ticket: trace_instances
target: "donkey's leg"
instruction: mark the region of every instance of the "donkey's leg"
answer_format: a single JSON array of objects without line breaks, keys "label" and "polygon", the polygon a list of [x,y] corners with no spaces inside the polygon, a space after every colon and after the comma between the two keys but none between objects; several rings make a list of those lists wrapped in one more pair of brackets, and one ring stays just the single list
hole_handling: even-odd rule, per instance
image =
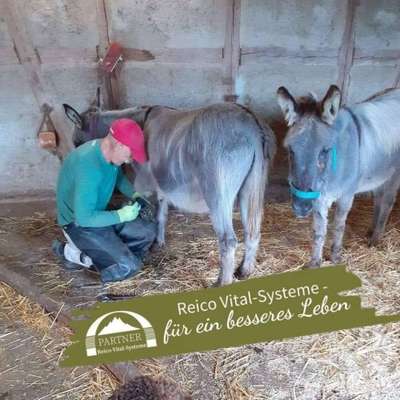
[{"label": "donkey's leg", "polygon": [[[244,258],[240,266],[234,275],[239,279],[245,279],[253,272],[261,235],[260,233],[263,214],[263,202],[254,198],[255,196],[263,198],[260,194],[252,192],[248,190],[241,190],[239,195],[240,207],[242,223],[244,228],[245,250]],[[262,190],[261,188],[252,188],[253,191]]]},{"label": "donkey's leg", "polygon": [[325,241],[327,231],[328,217],[328,213],[329,207],[324,206],[313,211],[313,229],[314,235],[313,242],[312,259],[307,265],[308,268],[316,268],[320,266],[322,262],[322,258],[323,248]]},{"label": "donkey's leg", "polygon": [[369,246],[375,246],[381,239],[384,233],[385,227],[394,204],[396,200],[397,193],[400,186],[400,176],[396,175],[386,182],[382,188],[383,192],[380,196],[376,198],[374,208],[377,208],[374,211],[374,223],[372,235],[369,241]]},{"label": "donkey's leg", "polygon": [[379,213],[381,206],[383,198],[384,192],[384,185],[381,186],[374,190],[373,195],[373,205],[374,203],[373,210],[373,219],[371,228],[368,232],[368,240],[370,240],[374,231],[375,231],[377,225]]},{"label": "donkey's leg", "polygon": [[346,221],[349,212],[352,206],[353,202],[354,196],[347,196],[343,197],[337,201],[335,213],[334,222],[333,242],[331,250],[331,259],[333,263],[340,263],[342,260],[341,255],[343,238],[345,229]]},{"label": "donkey's leg", "polygon": [[239,189],[239,184],[223,178],[220,182],[212,176],[209,176],[208,179],[201,179],[200,182],[203,188],[204,197],[210,211],[210,217],[219,242],[220,267],[220,271],[216,286],[226,285],[232,283],[235,264],[235,253],[237,245],[237,239],[233,227],[232,216],[233,218],[233,208],[236,195]]},{"label": "donkey's leg", "polygon": [[167,221],[168,213],[168,203],[166,199],[162,197],[160,197],[158,201],[159,205],[157,215],[158,227],[157,236],[156,241],[157,239],[157,244],[162,248],[165,244],[165,226]]},{"label": "donkey's leg", "polygon": [[210,214],[214,229],[217,235],[219,241],[220,261],[220,273],[216,285],[219,286],[226,285],[232,283],[235,263],[235,253],[237,245],[237,240],[232,223],[233,200],[231,205],[224,204],[218,205],[210,210]]},{"label": "donkey's leg", "polygon": [[199,172],[198,181],[204,198],[210,211],[210,216],[219,241],[220,259],[221,264],[219,277],[217,283],[219,285],[226,285],[232,283],[235,264],[235,252],[237,245],[237,240],[232,223],[234,203],[252,163],[253,155],[244,146],[239,149],[233,149],[229,148],[229,152],[223,150],[221,155],[217,157],[213,156]]}]

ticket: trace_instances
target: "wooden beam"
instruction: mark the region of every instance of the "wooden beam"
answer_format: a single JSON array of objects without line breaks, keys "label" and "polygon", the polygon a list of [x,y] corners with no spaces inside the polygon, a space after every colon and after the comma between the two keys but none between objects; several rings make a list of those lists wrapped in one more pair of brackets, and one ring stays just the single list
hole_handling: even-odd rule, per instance
[{"label": "wooden beam", "polygon": [[[110,38],[106,0],[96,0],[96,5],[97,21],[99,36],[99,52],[98,56],[102,58],[104,57],[109,46],[110,42]],[[105,100],[105,107],[108,109],[118,109],[120,105],[120,93],[118,80],[117,75],[117,70],[111,76],[105,75],[103,77],[105,92],[106,93]],[[100,70],[98,74],[102,74]]]},{"label": "wooden beam", "polygon": [[93,65],[98,62],[96,49],[90,48],[49,48],[37,47],[37,52],[39,56],[41,63],[46,65],[53,64],[62,64],[67,65],[71,67],[81,65]]},{"label": "wooden beam", "polygon": [[[203,64],[222,64],[223,60],[223,48],[172,48],[149,50],[130,48],[123,48],[123,58],[125,62],[142,62],[153,61],[161,63]],[[73,67],[75,65],[95,65],[98,61],[98,55],[95,49],[89,48],[82,48],[78,49],[68,48],[50,48],[36,47],[36,53],[42,65],[57,65],[61,64]],[[20,63],[12,48],[0,48],[0,65],[13,65]]]},{"label": "wooden beam", "polygon": [[241,0],[233,0],[234,5],[233,8],[233,22],[232,45],[232,74],[233,92],[235,92],[235,87],[241,61],[240,38],[240,30],[241,8]]},{"label": "wooden beam", "polygon": [[99,42],[100,52],[104,54],[107,50],[110,40],[109,33],[108,20],[108,16],[106,8],[105,0],[96,0],[97,23],[98,24]]},{"label": "wooden beam", "polygon": [[342,104],[346,104],[350,82],[350,74],[354,59],[355,44],[354,23],[356,8],[358,4],[358,0],[347,0],[347,4],[345,24],[341,45],[339,50],[338,61],[339,72],[338,77],[338,85],[342,93]]},{"label": "wooden beam", "polygon": [[[306,50],[298,51],[274,46],[272,47],[243,47],[240,51],[240,65],[248,64],[277,63],[303,63],[307,65],[337,65],[338,49],[332,48],[322,48],[315,50]],[[123,57],[125,62],[149,62],[187,64],[219,64],[225,67],[227,63],[223,48],[170,48],[149,50],[133,48],[123,48]],[[71,67],[79,65],[93,66],[98,62],[96,49],[90,48],[82,48],[78,49],[66,48],[50,48],[36,47],[36,54],[41,64],[50,66],[63,64]],[[400,50],[377,50],[354,48],[353,64],[364,65],[386,65],[400,62]],[[15,65],[20,63],[12,48],[0,48],[0,65]]]},{"label": "wooden beam", "polygon": [[400,88],[400,61],[397,68],[398,72],[397,75],[395,79],[394,86],[396,88]]},{"label": "wooden beam", "polygon": [[[303,50],[301,51],[272,46],[273,47],[245,47],[241,49],[241,64],[280,62],[284,63],[301,62],[305,64],[320,65],[330,65],[337,64],[337,59],[340,54],[340,50],[333,48],[322,48],[315,50]],[[353,63],[368,65],[375,65],[386,64],[400,61],[400,50],[375,50],[354,48],[353,57]]]},{"label": "wooden beam", "polygon": [[360,61],[387,62],[393,61],[400,62],[400,49],[388,50],[380,50],[376,49],[371,51],[371,49],[367,49],[355,48],[354,51],[354,60]]},{"label": "wooden beam", "polygon": [[223,58],[224,56],[224,76],[223,83],[226,87],[226,91],[225,100],[234,102],[237,100],[236,87],[236,81],[240,64],[240,24],[241,0],[226,0],[226,21],[225,40]]},{"label": "wooden beam", "polygon": [[0,14],[5,16],[6,21],[9,34],[13,42],[16,56],[23,67],[27,75],[29,83],[39,108],[45,103],[49,104],[54,110],[51,114],[52,121],[59,135],[60,142],[57,150],[59,158],[63,159],[72,147],[72,142],[67,133],[70,129],[64,116],[64,112],[61,104],[56,97],[50,82],[45,80],[41,70],[40,60],[37,50],[35,49],[28,33],[25,29],[26,24],[23,18],[23,10],[20,9],[19,3],[12,0],[3,0],[0,4]]},{"label": "wooden beam", "polygon": [[233,1],[229,0],[226,0],[226,11],[225,34],[225,40],[223,52],[224,75],[223,80],[223,84],[227,86],[227,90],[228,94],[231,94],[232,86],[232,52],[233,44],[232,40],[233,36],[234,10]]},{"label": "wooden beam", "polygon": [[172,48],[164,49],[146,50],[130,48],[123,48],[123,57],[125,61],[133,61],[138,62],[153,61],[165,63],[180,63],[184,64],[188,63],[201,64],[221,64],[223,60],[223,48]]},{"label": "wooden beam", "polygon": [[277,47],[259,47],[241,48],[241,54],[242,64],[257,63],[267,63],[272,62],[293,63],[293,61],[312,64],[319,64],[328,65],[337,63],[338,50],[333,48],[327,48],[316,50],[303,50],[301,51],[291,50],[281,47]]}]

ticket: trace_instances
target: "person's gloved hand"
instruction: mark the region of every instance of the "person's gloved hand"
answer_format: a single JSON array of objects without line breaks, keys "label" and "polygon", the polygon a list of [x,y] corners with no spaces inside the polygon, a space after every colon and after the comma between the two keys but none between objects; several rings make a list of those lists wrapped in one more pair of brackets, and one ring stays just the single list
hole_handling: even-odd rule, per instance
[{"label": "person's gloved hand", "polygon": [[125,206],[118,210],[117,209],[117,213],[119,217],[121,223],[123,222],[127,222],[135,220],[138,217],[141,206],[136,201],[133,205],[129,205]]}]

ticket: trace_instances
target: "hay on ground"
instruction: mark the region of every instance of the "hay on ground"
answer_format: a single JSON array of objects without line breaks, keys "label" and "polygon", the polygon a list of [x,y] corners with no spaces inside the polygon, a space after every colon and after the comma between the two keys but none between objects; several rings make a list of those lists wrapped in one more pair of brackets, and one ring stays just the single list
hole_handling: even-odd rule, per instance
[{"label": "hay on ground", "polygon": [[[139,360],[138,365],[144,374],[175,380],[179,383],[197,399],[320,399],[397,400],[400,392],[400,328],[397,323],[342,331],[202,353],[195,353],[159,359]],[[154,253],[148,264],[140,274],[124,282],[108,285],[107,289],[110,293],[137,296],[193,290],[208,287],[217,279],[219,268],[218,244],[207,216],[189,216],[173,211],[170,216],[167,231],[167,247]],[[344,260],[349,270],[361,278],[363,286],[353,292],[361,296],[362,306],[375,308],[378,314],[395,314],[400,312],[400,206],[395,207],[381,243],[377,248],[368,248],[366,235],[372,220],[372,201],[364,198],[356,201],[348,221],[345,240]],[[294,218],[289,204],[270,204],[266,206],[256,270],[253,276],[259,276],[299,269],[309,261],[311,246],[311,223],[309,219],[299,220]],[[37,218],[24,221],[24,229],[30,232],[42,232],[42,224],[56,232],[56,226],[49,226],[48,220],[39,223]],[[241,241],[243,234],[239,213],[234,213],[234,222],[238,237]],[[237,252],[238,264],[243,253],[243,245],[240,241]],[[22,222],[17,219],[12,221],[13,229]],[[0,237],[4,239],[4,223]],[[330,242],[328,237],[327,250]]]}]

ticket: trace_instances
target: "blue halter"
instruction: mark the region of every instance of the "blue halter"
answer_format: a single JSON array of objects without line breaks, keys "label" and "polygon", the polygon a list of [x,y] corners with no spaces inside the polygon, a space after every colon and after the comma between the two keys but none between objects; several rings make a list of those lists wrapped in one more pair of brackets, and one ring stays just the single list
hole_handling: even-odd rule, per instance
[{"label": "blue halter", "polygon": [[[321,193],[322,192],[312,191],[302,191],[295,187],[291,181],[289,181],[290,188],[290,192],[295,196],[302,199],[309,200],[314,200],[320,197]],[[331,152],[331,162],[332,160],[331,168],[333,173],[336,173],[337,169],[337,151],[336,146],[333,146]]]}]

